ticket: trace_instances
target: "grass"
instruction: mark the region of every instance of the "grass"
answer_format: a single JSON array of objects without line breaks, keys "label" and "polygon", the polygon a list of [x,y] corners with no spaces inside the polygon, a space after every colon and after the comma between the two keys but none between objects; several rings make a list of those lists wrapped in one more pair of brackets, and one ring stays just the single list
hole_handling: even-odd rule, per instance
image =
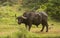
[{"label": "grass", "polygon": [[[22,15],[24,11],[23,10],[19,11],[17,11],[17,7],[13,7],[15,8],[8,6],[4,6],[6,7],[0,7],[0,38],[60,38],[60,22],[53,21],[53,20],[49,18],[48,22],[49,26],[49,32],[45,32],[45,30],[42,32],[40,32],[40,31],[42,27],[42,25],[39,25],[38,29],[37,27],[33,25],[30,32],[28,31],[27,30],[24,25],[24,24],[19,25],[17,24],[17,20],[15,18],[15,14],[17,14],[17,16]],[[12,10],[12,8],[13,8],[13,9]],[[8,12],[7,13],[7,11],[8,11]]]},{"label": "grass", "polygon": [[[40,32],[42,26],[40,24],[38,28],[37,28],[34,26],[33,25],[30,32],[26,30],[25,26],[23,25],[25,24],[17,25],[19,24],[14,25],[10,25],[6,24],[7,25],[1,24],[0,27],[0,37],[3,38],[8,38],[6,37],[11,38],[60,38],[60,25],[59,27],[60,23],[57,23],[53,21],[49,21],[49,32],[45,32],[45,30],[42,32]],[[53,23],[55,25],[50,25]]]}]

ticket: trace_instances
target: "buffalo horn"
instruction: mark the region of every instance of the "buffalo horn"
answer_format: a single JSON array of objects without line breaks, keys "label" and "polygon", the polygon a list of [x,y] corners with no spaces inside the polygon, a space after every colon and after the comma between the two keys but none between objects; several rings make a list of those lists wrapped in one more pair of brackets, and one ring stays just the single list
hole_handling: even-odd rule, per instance
[{"label": "buffalo horn", "polygon": [[27,19],[26,17],[22,16],[22,18]]}]

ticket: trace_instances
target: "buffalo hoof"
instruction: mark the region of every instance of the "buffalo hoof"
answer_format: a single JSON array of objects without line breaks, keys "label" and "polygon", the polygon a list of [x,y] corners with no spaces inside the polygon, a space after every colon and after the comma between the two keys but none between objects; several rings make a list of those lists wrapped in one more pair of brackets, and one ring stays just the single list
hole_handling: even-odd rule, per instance
[{"label": "buffalo hoof", "polygon": [[47,30],[46,32],[48,32]]},{"label": "buffalo hoof", "polygon": [[40,31],[43,32],[43,30]]}]

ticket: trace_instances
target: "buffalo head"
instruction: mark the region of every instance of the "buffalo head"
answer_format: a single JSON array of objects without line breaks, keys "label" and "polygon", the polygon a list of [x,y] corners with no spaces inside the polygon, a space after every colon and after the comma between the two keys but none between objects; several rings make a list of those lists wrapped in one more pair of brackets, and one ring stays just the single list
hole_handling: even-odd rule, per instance
[{"label": "buffalo head", "polygon": [[18,24],[20,24],[24,21],[22,20],[28,19],[26,17],[22,16],[18,16],[16,19],[18,20]]}]

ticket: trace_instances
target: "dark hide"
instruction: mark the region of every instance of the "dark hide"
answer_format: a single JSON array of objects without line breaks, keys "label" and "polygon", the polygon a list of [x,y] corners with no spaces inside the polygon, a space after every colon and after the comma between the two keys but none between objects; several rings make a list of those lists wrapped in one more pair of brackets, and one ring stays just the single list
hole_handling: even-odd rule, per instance
[{"label": "dark hide", "polygon": [[[26,27],[29,26],[29,29],[28,30],[30,31],[31,27],[33,23],[35,25],[38,27],[39,24],[42,24],[42,29],[41,29],[41,32],[44,30],[44,27],[46,27],[46,32],[48,32],[48,23],[47,23],[47,17],[49,16],[45,12],[35,13],[35,12],[28,12],[28,13],[26,12],[23,14],[23,17],[22,16],[20,16],[16,18],[18,19],[18,24],[24,23]],[[24,18],[23,18],[24,17]]]}]

